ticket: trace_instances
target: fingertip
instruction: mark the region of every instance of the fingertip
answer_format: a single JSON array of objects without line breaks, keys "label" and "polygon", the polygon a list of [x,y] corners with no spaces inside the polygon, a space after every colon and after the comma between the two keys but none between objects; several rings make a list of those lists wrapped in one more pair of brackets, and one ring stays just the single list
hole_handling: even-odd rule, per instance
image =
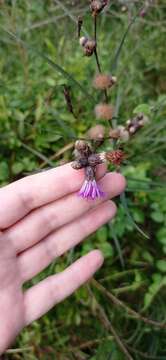
[{"label": "fingertip", "polygon": [[101,251],[97,249],[94,250],[89,253],[89,255],[93,260],[94,264],[96,268],[96,270],[100,268],[103,264],[104,260],[104,257]]},{"label": "fingertip", "polygon": [[113,201],[109,200],[108,202],[107,200],[107,205],[110,213],[110,217],[112,218],[116,215],[117,211],[117,207],[115,203]]},{"label": "fingertip", "polygon": [[119,185],[119,189],[120,193],[124,192],[125,188],[126,188],[127,184],[125,177],[120,173],[115,172],[115,174],[114,172],[116,180]]}]

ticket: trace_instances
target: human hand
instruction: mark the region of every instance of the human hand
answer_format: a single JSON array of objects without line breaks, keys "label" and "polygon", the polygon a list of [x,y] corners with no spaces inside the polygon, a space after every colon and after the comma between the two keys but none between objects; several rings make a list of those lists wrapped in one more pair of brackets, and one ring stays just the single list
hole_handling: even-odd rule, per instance
[{"label": "human hand", "polygon": [[24,292],[22,290],[22,284],[31,279],[49,265],[53,260],[73,247],[112,218],[116,212],[116,205],[109,199],[121,193],[125,187],[125,181],[122,175],[115,173],[105,174],[106,170],[104,165],[99,166],[98,175],[101,187],[107,195],[102,199],[95,201],[87,201],[79,198],[76,194],[83,181],[83,170],[76,171],[69,164],[35,175],[29,176],[0,189],[0,275],[0,354],[4,352],[19,333],[21,329],[43,315],[56,304],[63,300],[89,279],[102,264],[103,258],[99,250],[92,251],[75,262],[64,271],[58,274],[49,277]]}]

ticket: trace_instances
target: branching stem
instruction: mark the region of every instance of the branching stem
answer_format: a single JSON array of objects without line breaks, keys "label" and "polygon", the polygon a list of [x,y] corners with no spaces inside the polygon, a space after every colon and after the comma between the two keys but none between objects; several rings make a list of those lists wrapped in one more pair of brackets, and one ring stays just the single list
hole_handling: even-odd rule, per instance
[{"label": "branching stem", "polygon": [[[94,53],[96,61],[97,67],[100,74],[102,72],[100,63],[97,49],[97,16],[98,15],[94,16],[94,38],[96,43],[96,47]],[[105,99],[106,103],[108,103],[108,96],[106,88],[104,91]]]}]

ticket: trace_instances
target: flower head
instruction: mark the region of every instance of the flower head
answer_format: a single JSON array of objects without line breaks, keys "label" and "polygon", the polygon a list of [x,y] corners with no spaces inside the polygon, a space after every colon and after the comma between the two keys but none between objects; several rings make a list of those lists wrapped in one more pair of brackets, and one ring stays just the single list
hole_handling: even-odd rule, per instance
[{"label": "flower head", "polygon": [[104,192],[101,191],[95,179],[91,180],[86,179],[83,184],[80,190],[78,195],[85,199],[89,199],[94,200],[98,198],[98,199],[104,196]]},{"label": "flower head", "polygon": [[92,13],[93,16],[97,16],[105,7],[108,3],[108,0],[92,0],[91,2],[91,6],[90,6]]},{"label": "flower head", "polygon": [[88,37],[81,37],[79,41],[81,46],[83,47],[83,49],[85,56],[92,56],[96,48],[96,44],[95,40],[87,38]]},{"label": "flower head", "polygon": [[105,103],[101,103],[97,105],[96,105],[95,109],[96,117],[100,119],[111,120],[113,116],[113,109],[111,105]]},{"label": "flower head", "polygon": [[111,152],[107,152],[106,155],[106,159],[112,163],[113,164],[118,166],[121,165],[121,164],[125,158],[125,155],[123,151],[119,149],[120,150],[115,150]]},{"label": "flower head", "polygon": [[90,139],[93,140],[103,139],[104,137],[105,131],[105,127],[102,125],[97,125],[89,129],[88,133],[87,134]]},{"label": "flower head", "polygon": [[117,81],[116,77],[114,76],[113,76],[106,74],[98,74],[94,79],[93,84],[96,89],[102,90],[107,89],[113,86]]}]

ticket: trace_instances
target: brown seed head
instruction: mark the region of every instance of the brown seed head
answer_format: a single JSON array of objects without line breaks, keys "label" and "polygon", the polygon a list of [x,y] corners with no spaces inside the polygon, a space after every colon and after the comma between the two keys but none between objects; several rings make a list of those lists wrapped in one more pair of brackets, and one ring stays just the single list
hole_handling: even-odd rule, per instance
[{"label": "brown seed head", "polygon": [[129,131],[123,126],[118,126],[118,131],[119,129],[120,135],[119,137],[122,141],[127,142],[129,140],[130,136]]},{"label": "brown seed head", "polygon": [[91,39],[87,41],[84,46],[84,54],[89,57],[90,56],[92,56],[96,48],[96,42],[93,40]]},{"label": "brown seed head", "polygon": [[114,150],[116,151],[108,152],[106,154],[106,159],[113,164],[118,166],[121,165],[121,164],[125,158],[125,155],[123,151],[121,150]]},{"label": "brown seed head", "polygon": [[130,133],[128,134],[133,135],[138,131],[145,125],[147,124],[149,120],[148,117],[141,113],[139,113],[139,114],[135,116],[135,117],[131,119],[126,122],[126,130]]},{"label": "brown seed head", "polygon": [[109,133],[110,138],[113,139],[119,139],[120,137],[120,130],[118,129],[111,129]]},{"label": "brown seed head", "polygon": [[75,144],[75,149],[79,151],[85,150],[87,148],[88,144],[83,140],[77,140]]},{"label": "brown seed head", "polygon": [[91,3],[90,7],[92,12],[92,14],[93,16],[97,16],[104,8],[108,3],[108,0],[92,0]]},{"label": "brown seed head", "polygon": [[104,137],[105,131],[105,127],[101,125],[97,125],[91,128],[90,129],[87,134],[90,139],[93,140],[103,139]]},{"label": "brown seed head", "polygon": [[107,89],[111,87],[115,84],[117,80],[116,77],[112,77],[111,75],[103,74],[98,74],[94,79],[93,84],[96,89],[100,89],[102,90]]},{"label": "brown seed head", "polygon": [[111,120],[113,116],[113,107],[110,105],[105,103],[101,103],[101,104],[96,105],[95,110],[96,117],[100,119]]},{"label": "brown seed head", "polygon": [[103,161],[98,154],[93,154],[88,157],[88,162],[89,166],[95,167],[99,164],[103,163]]}]

